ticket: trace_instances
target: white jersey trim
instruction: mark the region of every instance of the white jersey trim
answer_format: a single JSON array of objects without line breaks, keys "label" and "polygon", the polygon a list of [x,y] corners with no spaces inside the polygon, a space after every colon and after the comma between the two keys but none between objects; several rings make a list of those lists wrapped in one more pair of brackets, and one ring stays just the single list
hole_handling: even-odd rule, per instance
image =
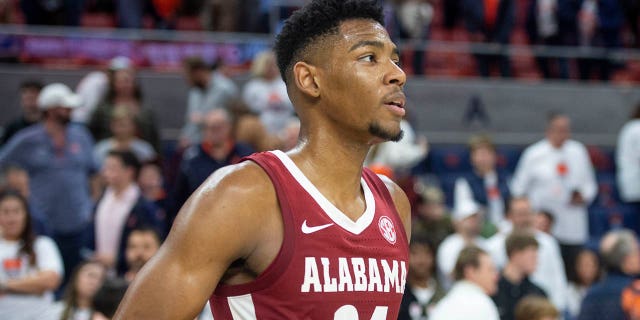
[{"label": "white jersey trim", "polygon": [[361,177],[361,183],[365,199],[365,212],[355,221],[352,220],[340,210],[336,207],[318,190],[304,174],[286,154],[279,150],[269,151],[277,157],[296,180],[316,202],[327,215],[332,220],[338,225],[344,229],[352,233],[357,235],[361,233],[372,223],[375,212],[375,200],[373,194],[370,189],[365,180]]},{"label": "white jersey trim", "polygon": [[247,294],[245,295],[228,297],[228,303],[233,320],[257,320],[255,309],[251,294]]}]

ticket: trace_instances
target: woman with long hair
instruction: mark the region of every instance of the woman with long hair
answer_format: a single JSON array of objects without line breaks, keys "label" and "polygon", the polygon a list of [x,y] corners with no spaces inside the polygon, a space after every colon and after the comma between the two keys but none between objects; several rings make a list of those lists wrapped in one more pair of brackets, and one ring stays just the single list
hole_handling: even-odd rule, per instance
[{"label": "woman with long hair", "polygon": [[105,266],[98,262],[94,261],[86,261],[78,266],[74,271],[66,288],[63,300],[58,305],[60,312],[59,320],[91,320],[93,313],[93,298],[102,285],[106,275],[106,270]]},{"label": "woman with long hair", "polygon": [[115,70],[109,79],[109,86],[104,100],[93,113],[88,126],[95,140],[97,141],[109,138],[113,135],[111,128],[111,118],[116,106],[122,106],[127,108],[134,116],[138,130],[137,136],[149,143],[158,151],[160,147],[160,136],[154,114],[150,108],[146,108],[143,104],[143,97],[141,87],[136,78],[134,70],[130,69]]},{"label": "woman with long hair", "polygon": [[53,298],[53,292],[60,284],[63,274],[63,266],[59,251],[53,240],[45,236],[35,236],[27,201],[20,193],[13,191],[0,191],[0,260],[0,308],[2,315],[8,319],[25,319],[38,318],[49,306]]}]

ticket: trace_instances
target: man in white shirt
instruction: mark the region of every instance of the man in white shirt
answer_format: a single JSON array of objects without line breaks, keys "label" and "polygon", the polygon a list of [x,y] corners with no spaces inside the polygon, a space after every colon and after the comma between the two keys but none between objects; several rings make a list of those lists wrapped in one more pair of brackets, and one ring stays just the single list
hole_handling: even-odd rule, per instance
[{"label": "man in white shirt", "polygon": [[210,111],[217,108],[223,108],[229,110],[238,99],[238,89],[235,83],[221,73],[215,71],[200,58],[189,58],[184,63],[185,75],[190,86],[188,97],[185,123],[182,129],[180,141],[181,146],[184,147],[199,143],[206,114]]},{"label": "man in white shirt", "polygon": [[631,202],[640,203],[640,105],[638,105],[632,117],[622,128],[618,137],[616,153],[617,183],[621,199],[626,202]]},{"label": "man in white shirt", "polygon": [[471,319],[494,320],[498,320],[499,316],[498,311],[494,303],[489,296],[495,294],[497,290],[498,273],[490,257],[486,252],[479,248],[472,246],[462,250],[456,262],[454,273],[456,282],[449,292],[436,306],[432,311],[430,319],[435,320],[467,320]]},{"label": "man in white shirt", "polygon": [[509,203],[507,215],[507,223],[504,224],[505,228],[489,239],[486,243],[487,249],[491,255],[495,264],[499,268],[504,267],[507,261],[506,248],[505,250],[506,239],[514,230],[533,233],[538,244],[538,256],[536,269],[530,276],[531,281],[535,284],[541,287],[558,310],[565,310],[567,305],[566,296],[567,281],[565,273],[564,266],[557,241],[549,235],[534,228],[535,219],[535,215],[527,198],[521,197],[517,198],[513,198]]},{"label": "man in white shirt", "polygon": [[597,188],[594,171],[585,146],[581,143],[570,139],[570,119],[564,114],[552,114],[549,118],[546,130],[546,138],[528,147],[524,152],[518,164],[511,186],[512,196],[528,196],[534,210],[544,210],[549,212],[554,216],[555,220],[552,233],[560,243],[563,258],[566,266],[573,266],[576,255],[588,238],[588,219],[587,208],[596,196]]},{"label": "man in white shirt", "polygon": [[437,255],[437,264],[440,278],[444,287],[449,288],[453,279],[452,273],[459,254],[466,246],[473,245],[481,248],[485,248],[485,240],[479,236],[481,227],[482,215],[480,208],[474,201],[467,201],[457,204],[454,208],[452,216],[456,232],[443,240],[439,247]]}]

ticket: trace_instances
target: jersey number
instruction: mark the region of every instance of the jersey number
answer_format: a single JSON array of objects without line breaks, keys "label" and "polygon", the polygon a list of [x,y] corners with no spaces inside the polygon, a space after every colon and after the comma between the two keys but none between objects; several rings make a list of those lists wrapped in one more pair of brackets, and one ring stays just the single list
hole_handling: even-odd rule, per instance
[{"label": "jersey number", "polygon": [[[337,310],[334,315],[334,320],[359,320],[357,309],[352,305],[344,305]],[[373,314],[370,320],[386,320],[387,318],[388,306],[376,306]]]}]

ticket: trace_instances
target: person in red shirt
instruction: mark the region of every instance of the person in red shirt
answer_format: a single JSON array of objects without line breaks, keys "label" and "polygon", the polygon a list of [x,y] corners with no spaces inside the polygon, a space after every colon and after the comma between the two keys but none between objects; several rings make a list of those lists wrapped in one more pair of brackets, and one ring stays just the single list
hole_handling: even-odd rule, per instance
[{"label": "person in red shirt", "polygon": [[216,319],[396,319],[406,282],[410,232],[410,207],[406,195],[396,184],[363,168],[363,162],[371,146],[388,140],[397,141],[403,136],[400,123],[405,114],[405,96],[403,92],[406,76],[399,66],[399,53],[383,26],[382,10],[375,0],[314,0],[291,16],[285,23],[275,45],[278,65],[301,123],[298,146],[287,153],[277,151],[255,154],[246,161],[218,170],[193,194],[183,207],[168,238],[157,254],[143,268],[131,285],[114,319],[194,319],[209,299]]}]

